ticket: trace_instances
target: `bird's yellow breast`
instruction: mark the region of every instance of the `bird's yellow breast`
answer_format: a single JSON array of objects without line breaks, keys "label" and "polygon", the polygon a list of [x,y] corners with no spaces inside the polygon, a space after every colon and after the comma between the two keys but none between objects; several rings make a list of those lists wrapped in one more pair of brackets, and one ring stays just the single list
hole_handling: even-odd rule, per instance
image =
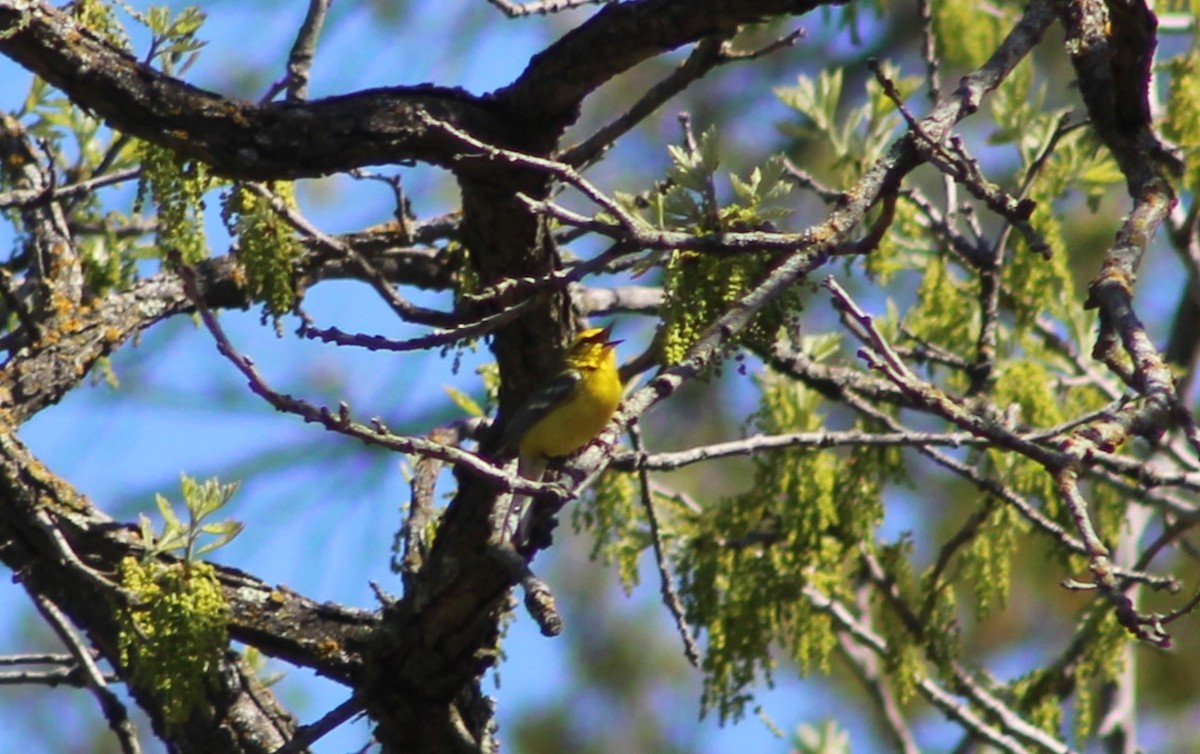
[{"label": "bird's yellow breast", "polygon": [[605,356],[614,363],[581,369],[582,378],[572,395],[530,428],[521,439],[519,449],[522,456],[560,457],[569,455],[585,445],[603,430],[611,418],[621,399],[622,387],[619,379],[615,377],[615,355],[610,348]]}]

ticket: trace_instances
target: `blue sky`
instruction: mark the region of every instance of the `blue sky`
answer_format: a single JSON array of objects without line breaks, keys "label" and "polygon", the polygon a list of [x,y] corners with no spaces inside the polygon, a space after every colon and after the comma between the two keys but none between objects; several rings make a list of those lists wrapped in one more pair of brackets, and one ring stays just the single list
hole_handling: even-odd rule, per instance
[{"label": "blue sky", "polygon": [[[154,490],[177,500],[180,472],[201,478],[233,470],[243,485],[228,514],[248,524],[246,532],[216,557],[315,598],[369,608],[374,602],[369,581],[400,590],[387,565],[399,507],[408,497],[401,458],[389,458],[280,414],[249,394],[232,366],[218,357],[207,333],[182,319],[149,332],[140,347],[126,346],[113,360],[122,388],[82,387],[29,422],[20,435],[46,463],[116,517],[131,521],[138,511],[152,512]],[[354,3],[337,3],[313,71],[313,97],[377,86],[433,82],[481,93],[509,83],[555,32],[556,20],[537,17],[508,22],[482,0],[458,3],[410,2],[391,9],[392,18],[369,17]],[[379,415],[395,430],[421,432],[434,416],[453,411],[442,389],[447,384],[478,396],[481,384],[473,369],[490,358],[486,352],[468,354],[455,375],[448,360],[433,355],[417,359],[298,342],[289,332],[281,339],[259,324],[258,312],[227,312],[221,318],[237,346],[251,356],[278,389],[308,390],[307,397],[333,405],[344,398],[360,417]],[[278,78],[306,2],[264,4],[211,3],[203,37],[212,43],[187,78],[203,87],[250,98],[262,93],[230,70],[256,70],[259,86]],[[515,715],[555,700],[571,685],[563,642],[543,638],[522,612],[507,639],[502,689],[496,690],[502,726]],[[391,195],[382,185],[337,177],[300,183],[300,209],[322,229],[332,232],[363,228],[392,216]],[[776,688],[759,694],[766,715],[785,731],[835,715],[851,730],[855,752],[875,745],[861,717],[847,712],[839,696],[815,682],[801,684],[783,669]],[[0,751],[26,751],[28,741],[61,733],[61,751],[84,724],[103,725],[99,710],[81,693],[59,691],[43,695],[34,713],[15,715],[17,704],[0,705],[0,719],[13,734],[0,741]],[[313,288],[305,304],[321,325],[398,337],[414,334],[360,285],[334,282]],[[668,161],[662,141],[677,138],[676,108],[669,106],[612,158],[628,175],[599,172],[613,189],[637,190]],[[753,718],[721,730],[711,718],[699,728],[704,752],[787,750],[762,722]],[[279,693],[305,723],[345,700],[345,689],[290,668]],[[26,632],[32,611],[22,590],[13,585],[0,590],[0,632],[6,652],[41,646],[46,642]],[[405,189],[420,217],[454,208],[454,188],[440,170],[404,169]],[[627,600],[610,577],[614,609],[636,616],[652,615],[659,632],[672,632],[666,611],[658,608],[657,576],[646,567],[640,589]],[[0,59],[0,108],[14,110],[24,97],[27,78],[10,62]],[[367,738],[366,726],[345,725],[318,743],[314,750],[328,754],[356,750]],[[664,702],[665,713],[690,732],[698,710],[700,675],[689,670],[694,680],[694,694]],[[765,97],[747,104],[760,109],[742,122],[768,123],[782,112],[770,102],[770,88],[792,84],[795,73],[777,82],[755,82]],[[624,357],[638,352],[651,334],[646,323],[627,318],[620,325]],[[728,401],[745,406],[753,399],[749,379],[726,379]],[[215,251],[227,245],[212,200],[207,228]],[[552,587],[563,553],[551,553],[537,562]],[[1161,314],[1175,299],[1160,293],[1144,301],[1149,315]],[[887,525],[896,532],[909,527],[900,500]],[[446,297],[416,294],[417,304],[447,307]],[[575,616],[569,595],[560,595],[569,632]],[[578,551],[590,545],[563,537],[556,547]],[[298,454],[314,461],[297,466],[286,461]],[[0,230],[0,245],[12,243],[6,228]],[[820,21],[815,18],[805,25],[816,34]],[[940,740],[936,724],[928,740]]]},{"label": "blue sky", "polygon": [[[247,524],[247,531],[215,557],[316,598],[365,607],[375,604],[368,581],[400,589],[387,564],[399,505],[408,498],[400,458],[387,458],[278,413],[245,392],[239,374],[217,355],[208,334],[185,319],[151,330],[139,347],[126,346],[112,360],[121,387],[83,386],[29,422],[20,433],[42,460],[117,518],[131,521],[138,512],[153,513],[153,491],[177,500],[180,472],[201,478],[233,470],[243,484],[228,513]],[[507,84],[554,32],[553,21],[537,18],[506,22],[485,3],[460,3],[461,13],[443,3],[408,3],[399,11],[404,18],[382,21],[338,2],[313,69],[313,97],[375,86],[432,82],[482,92]],[[258,312],[230,312],[220,315],[231,336],[279,389],[319,384],[327,404],[345,398],[359,416],[381,415],[393,429],[419,431],[429,414],[449,410],[443,384],[479,394],[474,367],[488,359],[486,352],[467,356],[459,373],[451,375],[448,360],[431,356],[416,360],[299,342],[289,333],[282,340],[260,325]],[[230,70],[256,70],[261,83],[277,79],[306,2],[270,4],[211,3],[202,37],[211,43],[187,78],[200,86],[249,98],[260,95]],[[560,642],[543,638],[522,613],[504,645],[512,660],[502,666],[503,688],[497,692],[502,726],[515,715],[557,698],[570,682]],[[14,716],[15,703],[0,707],[6,730],[0,751],[24,751],[36,739],[50,749],[67,750],[86,727],[103,726],[99,711],[81,691],[41,694],[35,713]],[[388,219],[394,207],[385,187],[339,176],[299,184],[301,210],[326,231],[353,230]],[[399,337],[411,332],[359,285],[339,283],[317,286],[305,302],[320,323]],[[347,691],[304,670],[268,665],[288,672],[279,693],[305,723],[344,700]],[[784,728],[833,713],[832,699],[805,695],[782,674],[780,687],[762,699],[767,713]],[[785,749],[762,722],[752,719],[721,731],[711,718],[701,726],[704,751]],[[0,591],[0,633],[9,652],[45,645],[46,639],[28,632],[32,611],[22,590],[14,585]],[[420,217],[453,209],[456,195],[443,172],[420,168],[404,170],[405,188]],[[0,59],[0,108],[17,109],[29,79],[12,63]],[[316,744],[316,752],[354,751],[367,739],[366,725],[345,725]],[[633,613],[657,604],[656,576],[648,570],[638,593],[626,600],[611,577],[615,606]],[[692,670],[695,692],[666,711],[692,736],[698,709],[700,674]],[[625,322],[626,355],[633,355],[650,334],[645,325]],[[214,201],[209,201],[207,231],[215,251],[226,248]],[[642,156],[640,166],[651,176],[667,162],[663,146]],[[489,25],[468,45],[454,44],[458,34],[474,34],[473,24],[486,19]],[[650,131],[676,133],[673,109]],[[310,466],[282,463],[296,452],[316,458]],[[446,307],[446,297],[415,295],[419,304]],[[664,610],[652,609],[662,632],[672,630]],[[540,560],[553,584],[553,554]],[[265,455],[280,458],[279,465],[250,462]],[[128,201],[128,190],[110,192],[114,202]],[[587,548],[587,542],[563,542],[558,547]],[[564,607],[569,630],[573,618],[569,598]],[[144,50],[145,37],[134,32],[135,46]],[[253,29],[254,45],[245,45],[246,29]]]}]

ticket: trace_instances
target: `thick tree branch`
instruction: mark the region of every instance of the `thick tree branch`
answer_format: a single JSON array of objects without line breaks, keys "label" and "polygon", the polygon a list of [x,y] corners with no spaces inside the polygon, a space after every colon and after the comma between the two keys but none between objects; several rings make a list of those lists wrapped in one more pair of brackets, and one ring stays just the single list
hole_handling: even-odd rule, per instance
[{"label": "thick tree branch", "polygon": [[640,0],[608,5],[532,59],[528,67],[513,84],[495,93],[495,97],[506,104],[508,111],[529,125],[555,124],[561,129],[573,122],[582,101],[597,88],[640,63],[663,53],[707,37],[729,35],[744,25],[775,17],[804,14],[818,7],[842,4],[842,0],[823,2],[819,0]]},{"label": "thick tree branch", "polygon": [[214,172],[227,177],[252,180],[287,179],[317,176],[361,166],[417,160],[447,165],[460,146],[426,127],[415,115],[426,113],[470,131],[487,134],[495,131],[487,105],[461,90],[429,86],[377,89],[305,103],[251,104],[206,91],[160,73],[103,40],[48,3],[4,0],[0,2],[0,51],[65,92],[76,102],[123,132],[173,149],[181,155],[206,162]]},{"label": "thick tree branch", "polygon": [[206,91],[160,73],[102,39],[48,3],[0,0],[0,52],[36,73],[123,132],[176,150],[179,154],[206,162],[218,175],[249,180],[288,179],[321,175],[368,165],[416,160],[447,166],[462,147],[418,118],[423,113],[496,144],[515,144],[535,153],[549,153],[565,127],[573,121],[582,100],[599,86],[646,59],[709,36],[732,34],[741,25],[780,15],[800,15],[824,4],[813,0],[704,0],[648,0],[610,5],[533,59],[518,81],[483,100],[457,89],[429,86],[377,89],[314,101],[256,105]]},{"label": "thick tree branch", "polygon": [[[4,419],[18,425],[59,399],[86,377],[93,365],[135,335],[168,317],[193,311],[177,275],[163,272],[135,284],[129,291],[108,296],[79,311],[72,311],[44,325],[48,333],[39,347],[18,352],[0,367],[0,409],[8,412]],[[449,286],[453,263],[438,251],[400,246],[394,234],[385,231],[344,235],[340,242],[358,250],[388,280],[441,290]],[[227,255],[198,265],[196,271],[207,306],[214,308],[246,308],[253,303],[239,282],[242,278],[235,256]],[[352,260],[332,257],[329,248],[310,242],[309,252],[297,262],[297,275],[309,285],[325,279],[358,277],[359,271]]]}]

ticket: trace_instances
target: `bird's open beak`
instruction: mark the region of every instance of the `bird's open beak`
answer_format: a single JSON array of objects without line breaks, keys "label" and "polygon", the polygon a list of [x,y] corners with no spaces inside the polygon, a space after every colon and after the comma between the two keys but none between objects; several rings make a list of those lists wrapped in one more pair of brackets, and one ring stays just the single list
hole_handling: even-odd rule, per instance
[{"label": "bird's open beak", "polygon": [[599,333],[596,339],[611,347],[619,344],[623,342],[623,340],[610,340],[613,328],[615,323],[610,322],[610,324],[603,329],[601,333]]}]

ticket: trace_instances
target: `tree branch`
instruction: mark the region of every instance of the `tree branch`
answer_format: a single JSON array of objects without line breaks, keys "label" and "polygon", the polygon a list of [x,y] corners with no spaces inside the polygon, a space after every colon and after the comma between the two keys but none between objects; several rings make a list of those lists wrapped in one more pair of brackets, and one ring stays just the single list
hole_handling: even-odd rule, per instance
[{"label": "tree branch", "polygon": [[121,131],[174,150],[181,155],[207,163],[217,175],[248,180],[289,179],[318,176],[359,166],[417,160],[448,166],[459,146],[429,129],[414,116],[423,112],[473,132],[487,134],[495,131],[490,106],[460,90],[430,86],[377,89],[305,103],[278,103],[259,105],[229,98],[192,86],[155,70],[97,36],[48,3],[17,0],[0,0],[0,51],[69,95],[76,104],[91,111]]}]

